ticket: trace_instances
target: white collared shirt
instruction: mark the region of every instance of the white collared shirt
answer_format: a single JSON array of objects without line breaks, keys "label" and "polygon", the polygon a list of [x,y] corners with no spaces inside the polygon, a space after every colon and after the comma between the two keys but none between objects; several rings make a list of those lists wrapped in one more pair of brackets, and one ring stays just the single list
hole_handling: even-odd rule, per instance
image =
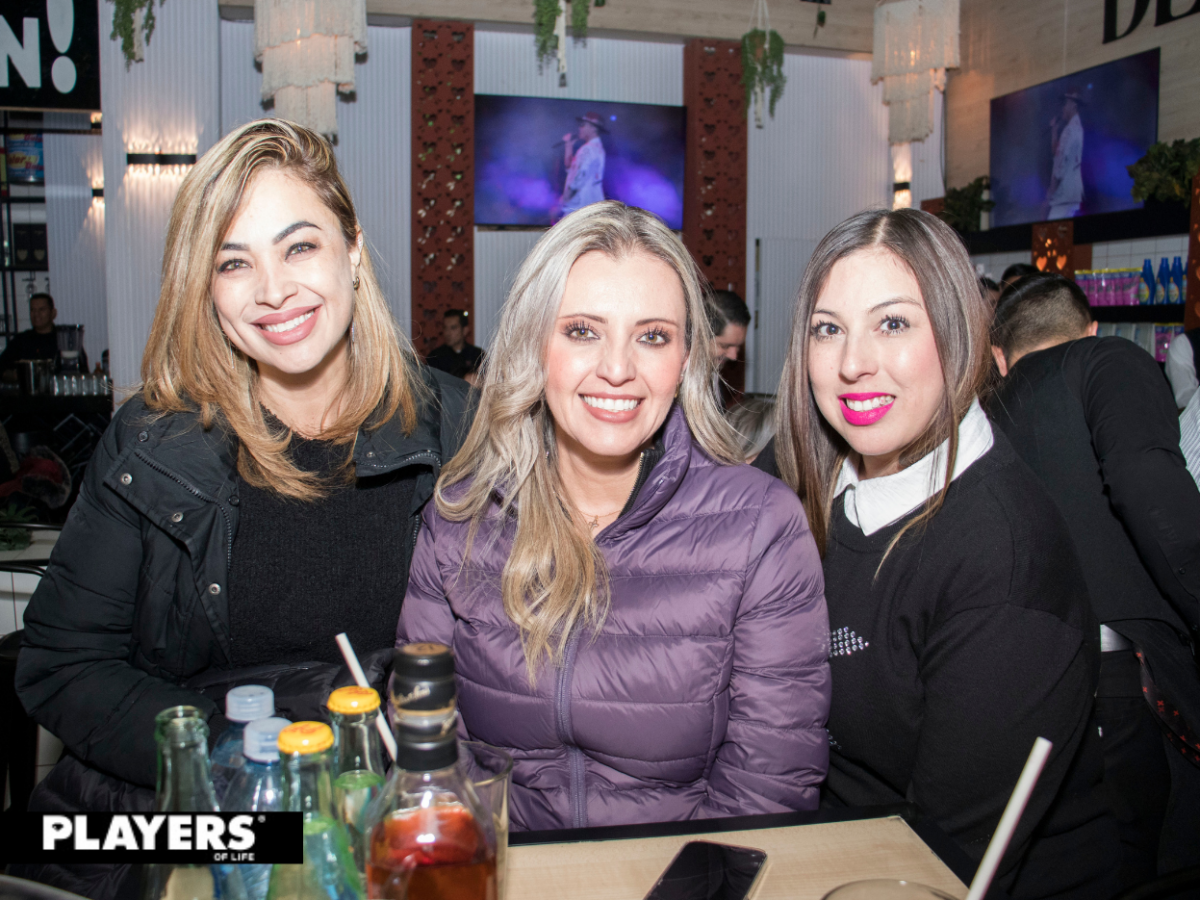
[{"label": "white collared shirt", "polygon": [[[844,492],[844,509],[848,520],[868,536],[899,520],[925,502],[943,488],[949,440],[932,452],[901,471],[892,475],[861,480],[856,468],[849,459],[844,461],[835,490],[835,497]],[[958,426],[958,445],[952,481],[991,449],[995,440],[990,422],[976,398]]]}]

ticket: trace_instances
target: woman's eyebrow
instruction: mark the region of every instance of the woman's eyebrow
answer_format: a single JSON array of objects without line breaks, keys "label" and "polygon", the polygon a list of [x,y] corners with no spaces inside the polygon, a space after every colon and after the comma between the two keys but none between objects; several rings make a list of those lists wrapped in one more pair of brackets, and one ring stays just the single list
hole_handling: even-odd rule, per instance
[{"label": "woman's eyebrow", "polygon": [[923,305],[918,300],[905,296],[890,298],[872,306],[867,312],[874,313],[881,309],[885,308],[891,305],[900,304],[911,304],[919,307]]},{"label": "woman's eyebrow", "polygon": [[308,221],[301,220],[292,224],[283,230],[274,238],[273,243],[277,244],[285,239],[296,231],[306,227],[311,227],[320,230],[318,226]]}]

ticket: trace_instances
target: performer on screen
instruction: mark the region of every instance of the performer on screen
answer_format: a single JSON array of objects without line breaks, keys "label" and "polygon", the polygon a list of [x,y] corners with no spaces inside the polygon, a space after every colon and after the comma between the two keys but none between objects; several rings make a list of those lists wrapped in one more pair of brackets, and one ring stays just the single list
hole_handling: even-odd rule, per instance
[{"label": "performer on screen", "polygon": [[1078,213],[1084,196],[1081,166],[1084,143],[1084,131],[1078,111],[1084,102],[1078,91],[1063,94],[1063,110],[1051,122],[1051,147],[1053,155],[1053,166],[1051,184],[1047,194],[1048,209],[1047,220],[1075,217]]},{"label": "performer on screen", "polygon": [[[569,133],[563,136],[564,150],[564,164],[568,169],[560,202],[560,218],[583,207],[606,199],[603,190],[603,183],[606,155],[600,137],[600,133],[607,133],[598,114],[590,112],[576,119],[580,123],[576,135]],[[576,148],[576,139],[582,143]]]}]

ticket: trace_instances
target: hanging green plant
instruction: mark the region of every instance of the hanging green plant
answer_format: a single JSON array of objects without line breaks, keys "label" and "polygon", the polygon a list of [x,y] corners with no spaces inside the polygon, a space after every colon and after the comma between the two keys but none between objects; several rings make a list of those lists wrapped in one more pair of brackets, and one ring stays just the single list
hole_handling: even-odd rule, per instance
[{"label": "hanging green plant", "polygon": [[573,36],[576,40],[585,41],[587,36],[590,5],[589,0],[569,0],[571,7],[571,24]]},{"label": "hanging green plant", "polygon": [[769,96],[768,106],[770,117],[774,117],[775,107],[782,95],[787,79],[783,72],[784,42],[779,33],[772,29],[764,30],[756,28],[743,35],[741,43],[742,53],[742,81],[746,94],[746,111],[748,115],[752,102],[755,107],[756,126],[762,128],[762,107],[764,96]]},{"label": "hanging green plant", "polygon": [[559,0],[534,0],[535,45],[539,69],[540,73],[546,64],[554,60],[558,49],[557,45],[558,41],[555,32],[556,21],[562,9]]},{"label": "hanging green plant", "polygon": [[148,44],[156,23],[154,12],[154,0],[111,0],[114,4],[113,28],[110,38],[114,40],[120,38],[122,52],[126,60],[127,69],[132,62],[142,60],[144,45]]},{"label": "hanging green plant", "polygon": [[945,193],[943,210],[937,215],[961,233],[979,232],[981,213],[992,209],[996,204],[992,199],[985,199],[984,193],[990,189],[990,182],[988,176],[981,176],[962,188],[948,188]]},{"label": "hanging green plant", "polygon": [[1126,167],[1128,174],[1133,178],[1132,197],[1140,202],[1149,199],[1190,205],[1192,180],[1200,171],[1200,137],[1189,141],[1177,140],[1170,144],[1161,141],[1150,146],[1146,155],[1135,163]]}]

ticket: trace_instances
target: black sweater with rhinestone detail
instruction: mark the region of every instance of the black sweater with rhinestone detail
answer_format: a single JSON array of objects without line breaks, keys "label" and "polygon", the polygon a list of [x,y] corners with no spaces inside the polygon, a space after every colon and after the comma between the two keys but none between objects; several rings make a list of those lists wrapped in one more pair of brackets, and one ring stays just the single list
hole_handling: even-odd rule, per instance
[{"label": "black sweater with rhinestone detail", "polygon": [[[832,706],[828,722],[832,759],[821,799],[826,806],[863,806],[913,802],[976,860],[981,858],[1037,736],[1049,738],[1055,746],[1001,867],[997,882],[1015,898],[1096,898],[1115,893],[1115,863],[1120,854],[1115,824],[1101,786],[1103,764],[1097,733],[1089,721],[1099,666],[1098,628],[1067,528],[1047,494],[999,432],[993,448],[953,481],[942,508],[930,522],[907,533],[883,561],[890,542],[919,510],[868,536],[846,519],[842,498],[835,500],[824,566],[831,635]],[[763,463],[773,469],[773,451]]]}]

